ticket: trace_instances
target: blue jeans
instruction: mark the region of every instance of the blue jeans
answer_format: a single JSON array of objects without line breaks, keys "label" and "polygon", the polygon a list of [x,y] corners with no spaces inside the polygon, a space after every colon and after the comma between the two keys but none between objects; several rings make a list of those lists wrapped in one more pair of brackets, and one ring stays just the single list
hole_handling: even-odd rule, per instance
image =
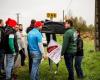
[{"label": "blue jeans", "polygon": [[[41,62],[42,55],[38,53],[31,53],[32,63],[32,68],[30,78],[32,80],[39,80],[39,66]],[[40,58],[40,56],[41,56],[41,57]]]},{"label": "blue jeans", "polygon": [[67,53],[65,54],[64,55],[65,63],[68,71],[69,77],[68,75],[68,80],[74,80],[74,72],[73,65],[74,53]]},{"label": "blue jeans", "polygon": [[77,75],[79,78],[83,78],[83,72],[81,66],[82,61],[83,57],[84,56],[75,56],[75,67]]},{"label": "blue jeans", "polygon": [[6,54],[6,79],[11,79],[11,74],[14,64],[14,57],[16,57],[12,54]]}]

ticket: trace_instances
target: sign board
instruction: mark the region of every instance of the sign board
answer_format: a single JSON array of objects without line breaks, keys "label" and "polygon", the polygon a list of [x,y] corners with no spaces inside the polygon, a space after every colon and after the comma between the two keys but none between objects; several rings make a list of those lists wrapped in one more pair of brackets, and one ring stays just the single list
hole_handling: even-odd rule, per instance
[{"label": "sign board", "polygon": [[55,13],[47,13],[47,18],[48,18],[52,19],[57,17],[57,14]]},{"label": "sign board", "polygon": [[47,48],[48,56],[55,64],[59,63],[59,62],[61,59],[61,49],[62,47],[56,42],[52,39],[51,39],[49,44]]}]

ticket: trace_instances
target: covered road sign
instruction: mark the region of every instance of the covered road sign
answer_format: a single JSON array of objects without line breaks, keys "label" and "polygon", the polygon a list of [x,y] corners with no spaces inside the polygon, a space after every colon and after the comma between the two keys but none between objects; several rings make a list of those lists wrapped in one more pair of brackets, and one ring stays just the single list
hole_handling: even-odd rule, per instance
[{"label": "covered road sign", "polygon": [[47,18],[50,18],[52,21],[52,19],[57,17],[57,14],[55,13],[47,13]]},{"label": "covered road sign", "polygon": [[43,33],[51,33],[60,34],[64,34],[65,31],[64,24],[63,22],[58,22],[50,21],[46,21],[45,23],[44,21],[44,26],[42,30]]}]

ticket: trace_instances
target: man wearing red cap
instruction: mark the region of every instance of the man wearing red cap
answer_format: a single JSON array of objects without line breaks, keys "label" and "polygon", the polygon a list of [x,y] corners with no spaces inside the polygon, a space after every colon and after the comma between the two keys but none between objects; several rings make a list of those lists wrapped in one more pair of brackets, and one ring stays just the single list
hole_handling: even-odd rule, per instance
[{"label": "man wearing red cap", "polygon": [[16,34],[15,28],[14,28],[16,25],[17,24],[15,20],[9,18],[6,22],[5,33],[5,40],[4,38],[5,44],[5,49],[6,53],[5,51],[6,57],[6,80],[11,80],[11,73],[13,68],[14,62],[14,58],[16,54],[18,51],[17,39]]},{"label": "man wearing red cap", "polygon": [[41,61],[42,57],[42,54],[44,57],[44,50],[42,40],[42,33],[39,31],[42,29],[43,23],[39,21],[36,21],[34,25],[34,29],[33,29],[29,32],[27,37],[28,39],[28,44],[30,53],[32,60],[32,68],[31,72],[30,77],[31,80],[39,80],[39,65]]}]

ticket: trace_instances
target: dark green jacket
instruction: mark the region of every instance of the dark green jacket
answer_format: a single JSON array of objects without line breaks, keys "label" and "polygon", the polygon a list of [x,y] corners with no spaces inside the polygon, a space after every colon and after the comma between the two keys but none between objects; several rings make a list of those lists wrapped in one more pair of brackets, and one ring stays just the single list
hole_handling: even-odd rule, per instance
[{"label": "dark green jacket", "polygon": [[72,54],[77,52],[77,34],[75,29],[73,28],[69,28],[65,31],[64,35],[63,42],[61,55],[68,54]]}]

